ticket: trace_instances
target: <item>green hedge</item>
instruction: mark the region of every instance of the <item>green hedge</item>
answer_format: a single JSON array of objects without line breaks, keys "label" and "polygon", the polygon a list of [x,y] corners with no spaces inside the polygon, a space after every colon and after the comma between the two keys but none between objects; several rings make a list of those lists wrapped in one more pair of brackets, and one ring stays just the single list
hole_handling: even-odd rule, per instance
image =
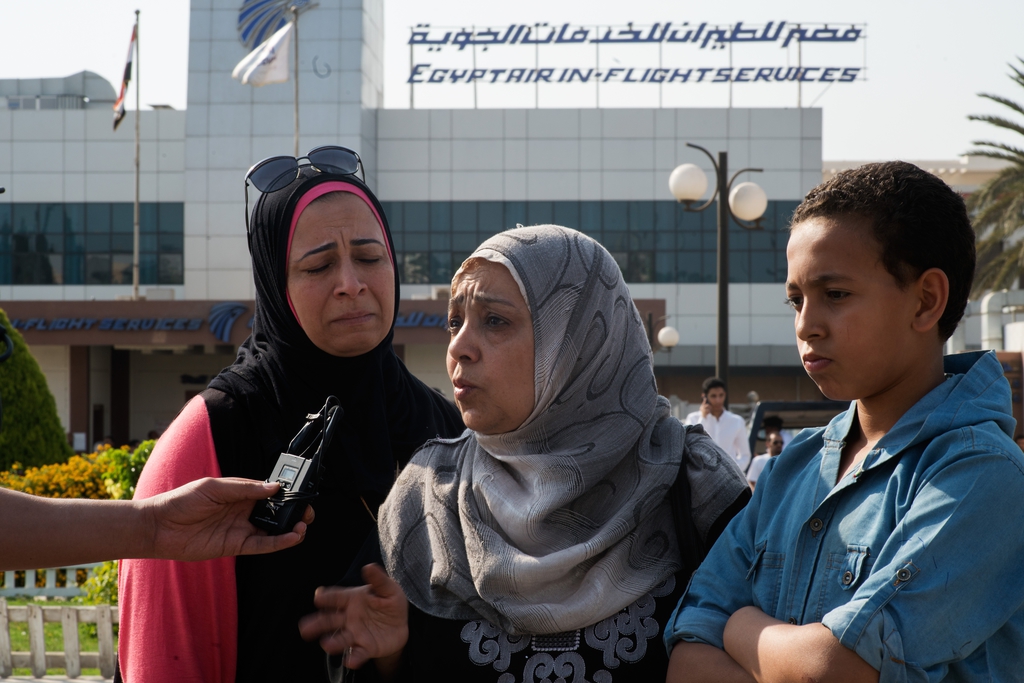
[{"label": "green hedge", "polygon": [[3,412],[0,428],[0,471],[7,470],[15,463],[28,467],[64,462],[73,454],[57,414],[55,401],[47,386],[46,379],[19,332],[13,329],[5,313],[0,309],[0,323],[13,341],[14,351],[10,358],[0,364],[0,396]]}]

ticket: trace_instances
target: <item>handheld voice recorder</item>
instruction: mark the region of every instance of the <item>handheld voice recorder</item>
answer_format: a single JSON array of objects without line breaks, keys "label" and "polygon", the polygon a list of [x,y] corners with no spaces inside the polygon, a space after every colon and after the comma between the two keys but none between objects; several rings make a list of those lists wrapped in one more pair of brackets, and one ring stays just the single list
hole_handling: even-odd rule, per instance
[{"label": "handheld voice recorder", "polygon": [[273,535],[288,533],[302,517],[309,502],[317,496],[317,490],[323,470],[322,459],[331,441],[335,427],[343,412],[336,397],[329,396],[324,406],[318,413],[307,415],[307,422],[290,443],[286,452],[281,453],[267,482],[279,482],[280,488],[274,496],[257,502],[250,516],[251,523]]}]

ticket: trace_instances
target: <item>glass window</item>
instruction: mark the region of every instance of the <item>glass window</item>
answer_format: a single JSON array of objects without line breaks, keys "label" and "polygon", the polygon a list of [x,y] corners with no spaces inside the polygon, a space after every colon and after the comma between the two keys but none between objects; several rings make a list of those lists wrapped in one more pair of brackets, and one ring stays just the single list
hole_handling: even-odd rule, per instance
[{"label": "glass window", "polygon": [[393,233],[401,233],[403,228],[402,215],[403,202],[381,202],[385,218],[389,226]]},{"label": "glass window", "polygon": [[86,231],[89,233],[109,233],[111,228],[111,205],[104,203],[85,203],[86,215]]},{"label": "glass window", "polygon": [[730,283],[744,283],[751,282],[750,275],[750,252],[747,250],[738,250],[734,251],[730,249],[729,256],[729,279]]},{"label": "glass window", "polygon": [[63,240],[60,235],[40,235],[34,236],[34,251],[40,253],[58,253],[63,251]]},{"label": "glass window", "polygon": [[157,233],[159,221],[158,219],[158,204],[154,203],[144,202],[140,204],[140,233],[144,234],[149,233]]},{"label": "glass window", "polygon": [[650,230],[629,232],[630,240],[630,250],[648,251],[653,250],[655,241],[654,238],[654,232]]},{"label": "glass window", "polygon": [[451,249],[451,238],[452,236],[450,232],[437,233],[431,232],[430,237],[430,250],[442,250],[446,251]]},{"label": "glass window", "polygon": [[33,249],[34,245],[30,235],[18,234],[14,234],[11,238],[11,251],[15,253],[28,253],[34,250]]},{"label": "glass window", "polygon": [[85,283],[85,269],[84,256],[80,253],[71,254],[65,252],[64,259],[64,284],[76,285]]},{"label": "glass window", "polygon": [[109,253],[103,254],[91,254],[86,256],[86,284],[92,285],[97,284],[110,284],[111,278],[111,258]]},{"label": "glass window", "polygon": [[111,256],[112,269],[111,272],[111,283],[124,285],[133,283],[132,255],[130,253],[126,254],[120,254],[116,253]]},{"label": "glass window", "polygon": [[110,240],[111,246],[111,251],[117,253],[133,253],[134,249],[134,236],[130,233],[113,233]]},{"label": "glass window", "polygon": [[184,207],[183,203],[177,202],[162,202],[158,204],[158,223],[160,232],[174,232],[183,234],[184,218]]},{"label": "glass window", "polygon": [[623,274],[625,280],[629,267],[629,252],[614,251],[610,254],[616,262]]},{"label": "glass window", "polygon": [[495,233],[500,232],[505,229],[515,228],[517,224],[528,224],[526,202],[518,201],[509,201],[504,203],[504,215],[503,226],[500,230],[495,230]]},{"label": "glass window", "polygon": [[4,254],[0,253],[0,285],[11,284],[11,256],[8,254]]},{"label": "glass window", "polygon": [[579,202],[573,201],[557,201],[553,203],[553,222],[558,225],[579,229],[581,228],[580,215],[580,207]]},{"label": "glass window", "polygon": [[183,253],[183,233],[171,233],[161,232],[159,235],[159,251],[165,253]]},{"label": "glass window", "polygon": [[453,274],[462,264],[465,260],[469,258],[471,252],[467,251],[460,252],[453,252],[452,256],[452,260]]},{"label": "glass window", "polygon": [[85,232],[86,228],[85,221],[85,205],[81,203],[64,204],[64,210],[65,232],[77,234],[81,234]]},{"label": "glass window", "polygon": [[451,282],[452,277],[452,257],[451,252],[445,251],[432,251],[430,254],[430,282],[440,284]]},{"label": "glass window", "polygon": [[749,250],[750,246],[750,239],[749,235],[753,231],[741,226],[731,219],[729,225],[729,247],[730,253],[736,250]]},{"label": "glass window", "polygon": [[452,233],[451,246],[452,250],[464,251],[468,253],[476,249],[478,245],[477,236],[475,232],[473,233]]},{"label": "glass window", "polygon": [[11,251],[11,235],[7,233],[0,232],[0,254],[7,253]]},{"label": "glass window", "polygon": [[403,256],[403,278],[402,282],[410,284],[425,284],[429,283],[429,258],[426,252],[421,251],[417,252],[406,252]]},{"label": "glass window", "polygon": [[702,281],[708,283],[717,282],[717,252],[702,251],[701,253],[702,263]]},{"label": "glass window", "polygon": [[431,233],[440,233],[449,234],[452,228],[451,219],[451,203],[442,201],[430,202],[430,229]]},{"label": "glass window", "polygon": [[702,213],[687,211],[682,203],[676,205],[676,217],[677,225],[682,231],[693,232],[699,232],[703,230]]},{"label": "glass window", "polygon": [[700,252],[678,252],[676,259],[678,281],[693,283],[703,282],[702,265],[702,256]]},{"label": "glass window", "polygon": [[629,233],[625,232],[613,232],[605,231],[602,243],[605,248],[612,252],[627,252],[629,249]]},{"label": "glass window", "polygon": [[25,252],[12,255],[12,284],[28,284],[37,285],[60,284],[62,279],[62,260],[60,255],[47,254],[38,252]]},{"label": "glass window", "polygon": [[501,231],[504,224],[504,209],[503,202],[493,201],[482,201],[477,203],[478,213],[478,234],[484,234],[488,237]]},{"label": "glass window", "polygon": [[553,214],[553,203],[548,201],[532,201],[527,203],[527,212],[526,225],[542,225],[554,223]]},{"label": "glass window", "polygon": [[653,282],[654,278],[654,254],[651,252],[635,251],[629,254],[629,266],[626,279],[628,282],[641,283]]},{"label": "glass window", "polygon": [[[393,231],[392,234],[392,248],[395,252],[402,252],[404,249],[404,236],[402,233]],[[396,259],[399,255],[396,253]]]},{"label": "glass window", "polygon": [[39,228],[38,223],[38,204],[20,203],[16,203],[12,205],[13,221],[13,232],[22,234],[37,233]]},{"label": "glass window", "polygon": [[695,232],[681,232],[679,235],[680,239],[678,243],[680,249],[690,252],[699,252],[702,248],[702,237],[701,233]]},{"label": "glass window", "polygon": [[429,228],[429,211],[427,202],[406,202],[404,206],[404,215],[403,228],[405,233],[416,232],[427,232]]},{"label": "glass window", "polygon": [[[161,253],[158,258],[159,278],[159,284],[183,284],[183,260],[181,254],[171,254]],[[130,261],[129,259],[128,281],[131,282],[131,276]]]},{"label": "glass window", "polygon": [[475,235],[477,228],[477,206],[476,202],[468,202],[460,201],[451,203],[451,213],[452,231],[462,233],[472,233]]},{"label": "glass window", "polygon": [[88,234],[86,237],[86,251],[91,254],[105,253],[109,253],[111,249],[110,236],[109,232],[104,234]]},{"label": "glass window", "polygon": [[84,235],[67,233],[64,237],[64,251],[67,253],[83,253],[85,250],[85,242],[86,238]]},{"label": "glass window", "polygon": [[602,232],[615,231],[623,231],[628,229],[628,202],[622,201],[607,201],[602,203]]},{"label": "glass window", "polygon": [[675,265],[676,255],[673,251],[663,251],[659,250],[655,255],[655,281],[662,283],[670,283],[676,281]]},{"label": "glass window", "polygon": [[154,234],[141,233],[140,236],[140,252],[156,252],[158,249],[158,236]]},{"label": "glass window", "polygon": [[111,217],[112,231],[116,233],[132,233],[134,229],[134,208],[133,204],[121,203],[116,203],[111,205]]},{"label": "glass window", "polygon": [[39,205],[39,213],[40,227],[42,232],[53,234],[59,234],[63,232],[63,204],[48,203]]},{"label": "glass window", "polygon": [[774,249],[776,233],[767,227],[749,231],[749,243],[751,249],[769,250]]},{"label": "glass window", "polygon": [[649,231],[654,229],[654,201],[631,201],[629,204],[629,230],[634,231]]},{"label": "glass window", "polygon": [[655,233],[655,245],[658,250],[661,251],[669,250],[674,251],[676,247],[676,236],[675,232],[659,231]]},{"label": "glass window", "polygon": [[750,251],[751,271],[749,281],[755,283],[769,283],[776,282],[775,263],[775,253],[772,251]]},{"label": "glass window", "polygon": [[654,229],[658,231],[674,232],[676,229],[676,202],[664,201],[654,201]]},{"label": "glass window", "polygon": [[425,233],[406,233],[403,238],[404,240],[404,251],[427,251],[429,247],[429,236]]},{"label": "glass window", "polygon": [[0,234],[10,234],[12,230],[11,205],[10,203],[0,203]]},{"label": "glass window", "polygon": [[601,207],[602,202],[594,201],[582,201],[580,204],[580,220],[579,229],[586,234],[598,240],[602,232]]}]

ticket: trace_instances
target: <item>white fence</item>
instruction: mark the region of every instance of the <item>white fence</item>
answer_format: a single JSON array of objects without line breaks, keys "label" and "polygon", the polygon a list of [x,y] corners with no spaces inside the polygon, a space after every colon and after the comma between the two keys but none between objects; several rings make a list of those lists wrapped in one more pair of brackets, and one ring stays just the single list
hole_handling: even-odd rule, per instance
[{"label": "white fence", "polygon": [[[24,596],[29,597],[43,596],[50,597],[76,597],[82,595],[83,591],[76,585],[76,578],[77,570],[83,569],[91,574],[100,563],[93,563],[41,570],[24,570],[24,583],[20,586],[16,586],[16,580],[15,571],[4,571],[4,583],[0,590],[0,597]],[[37,587],[37,576],[38,572],[45,572],[45,587]],[[62,568],[65,572],[65,580],[58,583],[58,572]]]},{"label": "white fence", "polygon": [[[65,668],[68,679],[80,677],[82,668],[98,668],[103,678],[112,678],[114,674],[115,656],[112,625],[119,622],[118,610],[108,605],[83,607],[77,606],[44,606],[33,604],[22,606],[8,606],[5,598],[0,597],[0,678],[11,677],[13,668],[30,668],[34,677],[39,678],[45,675],[48,668]],[[79,623],[93,623],[97,624],[98,652],[80,652],[78,627]],[[45,647],[44,626],[46,622],[62,624],[64,652],[46,652]],[[13,652],[11,648],[10,623],[28,623],[29,652]]]}]

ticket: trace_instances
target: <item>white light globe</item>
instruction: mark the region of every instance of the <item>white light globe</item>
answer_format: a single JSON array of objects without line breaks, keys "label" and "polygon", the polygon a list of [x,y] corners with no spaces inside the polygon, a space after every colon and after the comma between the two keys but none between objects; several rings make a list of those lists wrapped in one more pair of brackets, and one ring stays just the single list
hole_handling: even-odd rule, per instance
[{"label": "white light globe", "polygon": [[745,221],[755,221],[763,215],[768,205],[767,196],[763,189],[753,182],[744,182],[734,187],[731,191],[729,197],[729,206],[735,216]]},{"label": "white light globe", "polygon": [[672,348],[678,344],[680,336],[677,330],[671,326],[664,326],[658,331],[657,340],[660,345],[665,348]]},{"label": "white light globe", "polygon": [[707,177],[703,170],[694,164],[687,163],[677,166],[670,175],[668,182],[671,193],[678,201],[695,201],[700,199],[707,189],[708,183]]}]

